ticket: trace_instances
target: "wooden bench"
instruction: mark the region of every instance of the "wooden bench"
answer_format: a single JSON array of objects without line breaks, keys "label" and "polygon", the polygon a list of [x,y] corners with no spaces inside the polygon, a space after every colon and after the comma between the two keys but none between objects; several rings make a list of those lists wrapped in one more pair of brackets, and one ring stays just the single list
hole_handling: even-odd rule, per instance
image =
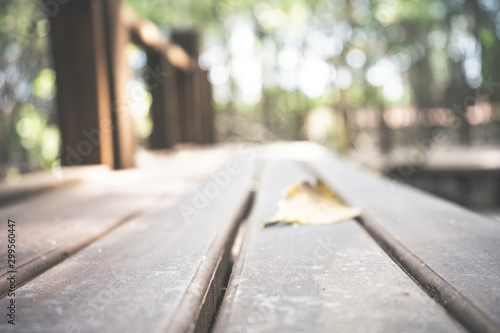
[{"label": "wooden bench", "polygon": [[[31,332],[160,332],[212,331],[219,332],[304,331],[389,331],[496,332],[500,327],[500,225],[457,206],[367,172],[336,157],[317,145],[309,143],[284,143],[265,146],[228,147],[183,151],[159,157],[147,167],[124,171],[106,171],[104,177],[87,179],[67,187],[58,187],[4,206],[0,214],[1,221],[16,220],[16,326],[0,321],[0,331]],[[283,189],[300,181],[321,179],[348,203],[361,207],[363,215],[358,219],[320,226],[288,225],[263,228],[259,226],[274,214]],[[7,230],[5,226],[0,232],[2,309],[10,304],[6,250]]]}]

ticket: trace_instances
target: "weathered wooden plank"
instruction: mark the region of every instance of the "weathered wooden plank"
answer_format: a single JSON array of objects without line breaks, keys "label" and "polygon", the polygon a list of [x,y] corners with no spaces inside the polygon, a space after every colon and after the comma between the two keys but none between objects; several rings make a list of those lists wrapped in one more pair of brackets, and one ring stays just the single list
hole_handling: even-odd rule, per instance
[{"label": "weathered wooden plank", "polygon": [[362,208],[366,226],[379,235],[390,251],[402,253],[408,258],[401,260],[416,278],[421,278],[423,287],[472,330],[500,330],[500,225],[494,221],[480,216],[456,205],[426,194],[417,190],[380,177],[349,163],[343,162],[332,156],[320,162],[309,163],[311,167],[317,170],[320,176],[334,188],[348,201]]},{"label": "weathered wooden plank", "polygon": [[[16,249],[16,265],[18,272],[17,284],[20,285],[41,273],[87,245],[121,223],[131,218],[160,201],[174,200],[180,194],[187,191],[221,167],[232,155],[232,151],[220,149],[170,155],[170,165],[165,166],[165,161],[157,168],[130,170],[111,173],[100,179],[74,187],[54,190],[43,195],[5,207],[0,213],[0,220],[5,221],[9,219],[16,221],[16,234],[20,240]],[[0,295],[4,295],[9,287],[5,278],[7,272],[7,252],[3,250],[0,254]],[[7,227],[0,231],[0,247],[7,249]],[[198,168],[202,160],[205,168]]]},{"label": "weathered wooden plank", "polygon": [[[247,226],[249,230],[241,252],[236,262],[215,328],[215,332],[278,332],[301,331],[305,332],[374,331],[417,331],[450,332],[463,330],[442,308],[429,297],[396,265],[355,221],[348,221],[330,225],[317,226],[279,227],[261,229],[257,226],[275,213],[282,189],[301,181],[314,179],[296,165],[285,161],[274,161],[265,168],[257,189],[256,201]],[[296,151],[297,159],[303,157]]]},{"label": "weathered wooden plank", "polygon": [[[129,221],[75,255],[18,290],[18,315],[15,329],[1,321],[0,329],[4,331],[11,329],[17,332],[115,332],[119,331],[136,332],[158,332],[163,331],[182,332],[196,330],[207,331],[206,323],[210,321],[211,313],[205,310],[204,303],[211,304],[210,287],[224,275],[232,242],[251,187],[252,169],[251,164],[233,159],[221,172],[176,204],[170,202]],[[8,298],[2,298],[0,307],[6,306]],[[198,211],[190,216],[188,207]],[[206,204],[200,195],[209,197]]]}]

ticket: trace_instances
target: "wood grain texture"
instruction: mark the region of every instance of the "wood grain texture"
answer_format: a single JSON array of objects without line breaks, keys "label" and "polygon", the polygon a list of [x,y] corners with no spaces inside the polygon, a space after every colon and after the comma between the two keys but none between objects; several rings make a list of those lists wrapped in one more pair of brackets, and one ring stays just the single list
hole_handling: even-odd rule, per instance
[{"label": "wood grain texture", "polygon": [[[109,234],[18,290],[18,322],[14,330],[20,332],[158,332],[162,331],[183,332],[195,329],[203,303],[209,296],[208,290],[217,278],[218,270],[236,232],[239,218],[244,209],[251,185],[252,165],[245,162],[232,160],[239,171],[230,178],[198,213],[186,219],[181,210],[182,205],[193,205],[198,192],[209,193],[216,183],[215,179],[210,179],[193,192],[188,194],[176,203],[169,202],[127,222]],[[1,322],[0,330],[7,331],[12,328]],[[7,297],[0,301],[1,306],[6,305]]]},{"label": "wood grain texture", "polygon": [[[0,218],[3,222],[9,219],[16,221],[16,233],[18,241],[16,249],[16,266],[18,270],[18,286],[43,272],[84,247],[118,225],[160,202],[172,200],[197,186],[200,182],[223,166],[233,154],[230,150],[214,149],[188,153],[172,154],[168,159],[171,163],[165,166],[166,160],[158,164],[162,167],[121,171],[106,174],[100,179],[69,188],[60,189],[8,206],[1,210]],[[8,287],[5,277],[8,270],[5,250],[0,255],[0,295],[4,295]],[[7,248],[7,227],[0,231],[0,248]],[[205,166],[202,170],[199,166],[202,160]]]},{"label": "wood grain texture", "polygon": [[409,251],[458,292],[472,302],[488,321],[500,329],[500,225],[494,221],[476,214],[458,206],[414,189],[380,177],[356,166],[331,156],[322,162],[310,163],[312,168],[343,197],[349,202],[362,208],[365,219],[382,228]]},{"label": "wood grain texture", "polygon": [[269,163],[265,168],[257,189],[256,202],[248,223],[249,232],[235,266],[215,327],[215,332],[289,332],[293,331],[308,332],[389,332],[412,331],[454,332],[463,330],[446,312],[427,295],[390,259],[355,221],[348,221],[335,224],[319,226],[279,227],[260,229],[257,225],[275,214],[282,189],[298,182],[314,178],[292,162],[275,161]]}]

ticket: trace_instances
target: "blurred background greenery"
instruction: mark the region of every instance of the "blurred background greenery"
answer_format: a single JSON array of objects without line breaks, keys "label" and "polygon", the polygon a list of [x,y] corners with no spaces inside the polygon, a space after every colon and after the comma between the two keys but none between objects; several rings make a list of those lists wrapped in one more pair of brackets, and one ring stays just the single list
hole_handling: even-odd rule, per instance
[{"label": "blurred background greenery", "polygon": [[[402,147],[423,146],[498,146],[500,139],[500,0],[278,0],[272,1],[234,0],[127,0],[137,13],[157,24],[167,36],[175,28],[196,28],[201,34],[199,66],[209,70],[217,116],[218,141],[314,140],[343,153],[374,153],[383,155]],[[58,165],[60,144],[55,97],[56,93],[49,38],[50,26],[40,2],[30,0],[0,1],[0,176],[16,177],[19,173]],[[132,110],[140,142],[145,146],[152,125],[148,115],[151,99],[140,74],[146,63],[146,54],[131,44],[127,52],[130,65],[137,72],[130,84],[136,93]],[[143,91],[137,98],[137,86]]]}]

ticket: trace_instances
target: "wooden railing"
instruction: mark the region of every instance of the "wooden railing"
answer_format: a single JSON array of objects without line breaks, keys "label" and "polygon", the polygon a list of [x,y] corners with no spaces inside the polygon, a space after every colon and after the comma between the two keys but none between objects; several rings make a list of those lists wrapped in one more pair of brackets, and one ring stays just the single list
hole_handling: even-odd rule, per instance
[{"label": "wooden railing", "polygon": [[194,31],[173,31],[172,41],[166,39],[154,24],[137,16],[132,9],[118,0],[82,0],[69,2],[60,6],[51,18],[51,34],[58,92],[58,110],[62,141],[61,163],[65,165],[86,164],[105,164],[117,168],[133,167],[136,143],[126,90],[130,72],[125,55],[125,48],[130,41],[143,48],[147,55],[148,61],[144,76],[152,97],[151,114],[153,130],[149,138],[149,146],[154,149],[171,148],[176,144],[189,142],[203,144],[214,142],[214,114],[211,98],[211,87],[207,78],[207,72],[198,66],[198,34]]}]

